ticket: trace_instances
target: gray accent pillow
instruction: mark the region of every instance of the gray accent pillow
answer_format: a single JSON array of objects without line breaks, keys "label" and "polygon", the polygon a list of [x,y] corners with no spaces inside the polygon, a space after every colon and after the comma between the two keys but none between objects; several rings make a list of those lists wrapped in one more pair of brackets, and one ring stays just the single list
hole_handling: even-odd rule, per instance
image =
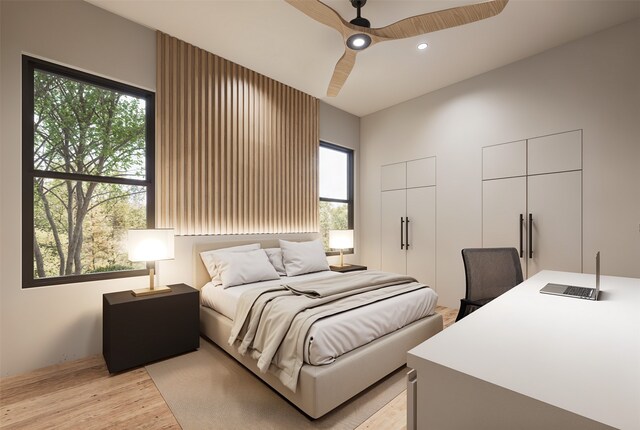
[{"label": "gray accent pillow", "polygon": [[243,245],[231,247],[216,249],[208,251],[204,251],[200,253],[200,256],[214,284],[220,284],[221,282],[218,272],[217,268],[214,261],[214,256],[219,253],[230,252],[244,252],[252,250],[260,249],[260,244],[256,243],[256,244]]},{"label": "gray accent pillow", "polygon": [[224,288],[267,280],[279,279],[279,276],[275,269],[270,262],[265,251],[260,249],[243,252],[236,252],[216,253],[213,258],[219,274],[222,286]]},{"label": "gray accent pillow", "polygon": [[277,273],[282,276],[286,276],[286,271],[284,266],[283,259],[282,250],[279,248],[267,248],[263,250],[267,253],[269,260],[274,267]]},{"label": "gray accent pillow", "polygon": [[318,239],[313,241],[301,242],[292,242],[284,240],[279,240],[281,251],[282,249],[283,262],[287,276],[295,276],[315,272],[329,270],[329,265],[327,261],[324,249],[321,241]]}]

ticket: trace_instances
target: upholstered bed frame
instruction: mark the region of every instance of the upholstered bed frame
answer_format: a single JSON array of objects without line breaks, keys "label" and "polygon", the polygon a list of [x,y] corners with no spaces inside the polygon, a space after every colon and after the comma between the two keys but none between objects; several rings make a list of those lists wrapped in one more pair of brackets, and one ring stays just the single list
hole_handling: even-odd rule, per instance
[{"label": "upholstered bed frame", "polygon": [[[296,393],[288,389],[274,375],[260,373],[254,359],[240,355],[234,347],[227,343],[233,322],[225,316],[209,308],[201,306],[200,315],[201,333],[215,343],[310,417],[317,419],[406,363],[407,351],[444,329],[441,315],[437,314],[417,321],[403,328],[339,357],[335,362],[322,366],[304,365],[301,370]],[[195,284],[199,289],[210,280],[208,273],[199,256],[202,251],[259,242],[263,248],[278,247],[278,240],[263,240],[261,241],[238,241],[223,243],[197,244],[194,248]]]}]

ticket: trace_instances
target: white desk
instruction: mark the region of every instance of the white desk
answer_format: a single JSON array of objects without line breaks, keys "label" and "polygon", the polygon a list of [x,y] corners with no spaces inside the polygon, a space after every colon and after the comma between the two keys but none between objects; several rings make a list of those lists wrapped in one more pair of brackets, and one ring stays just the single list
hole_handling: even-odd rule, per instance
[{"label": "white desk", "polygon": [[640,279],[602,276],[601,281],[601,301],[592,301],[540,294],[539,289],[549,282],[595,287],[595,275],[545,271],[536,275],[457,323],[408,352],[408,366],[417,371],[417,387],[415,399],[418,429],[470,429],[601,429],[605,428],[640,429]]}]

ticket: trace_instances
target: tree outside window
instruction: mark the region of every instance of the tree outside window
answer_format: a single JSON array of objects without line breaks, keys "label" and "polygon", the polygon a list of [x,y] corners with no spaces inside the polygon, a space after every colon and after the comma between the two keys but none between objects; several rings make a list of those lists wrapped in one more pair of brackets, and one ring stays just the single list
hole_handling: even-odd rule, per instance
[{"label": "tree outside window", "polygon": [[320,232],[325,250],[332,254],[328,244],[329,230],[336,230],[353,229],[353,151],[336,145],[321,142],[319,153],[319,192],[320,196],[319,211]]},{"label": "tree outside window", "polygon": [[138,274],[143,267],[127,261],[126,231],[131,228],[145,228],[153,217],[153,126],[153,111],[154,97],[152,93],[24,56],[23,64],[24,151],[23,160],[23,212],[24,219],[23,246],[25,250],[23,275],[25,287]]}]

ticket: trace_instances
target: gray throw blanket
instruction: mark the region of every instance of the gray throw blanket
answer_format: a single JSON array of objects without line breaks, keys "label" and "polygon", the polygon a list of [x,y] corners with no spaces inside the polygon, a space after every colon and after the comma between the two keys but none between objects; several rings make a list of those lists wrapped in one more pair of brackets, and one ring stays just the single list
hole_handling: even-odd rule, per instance
[{"label": "gray throw blanket", "polygon": [[325,279],[292,284],[285,286],[260,288],[248,291],[241,295],[229,341],[230,346],[240,340],[238,350],[242,355],[249,353],[258,360],[258,368],[263,372],[269,370],[277,376],[283,384],[295,392],[297,384],[298,375],[303,363],[304,342],[308,331],[313,323],[319,319],[422,288],[427,288],[410,277],[382,272],[368,271],[343,275]]},{"label": "gray throw blanket", "polygon": [[295,283],[283,284],[284,287],[297,294],[305,295],[309,297],[325,297],[348,292],[354,294],[374,288],[379,288],[400,283],[417,282],[414,278],[407,276],[375,271],[358,272],[348,273],[338,277],[340,282],[334,277],[327,278],[314,281],[308,281]]}]

